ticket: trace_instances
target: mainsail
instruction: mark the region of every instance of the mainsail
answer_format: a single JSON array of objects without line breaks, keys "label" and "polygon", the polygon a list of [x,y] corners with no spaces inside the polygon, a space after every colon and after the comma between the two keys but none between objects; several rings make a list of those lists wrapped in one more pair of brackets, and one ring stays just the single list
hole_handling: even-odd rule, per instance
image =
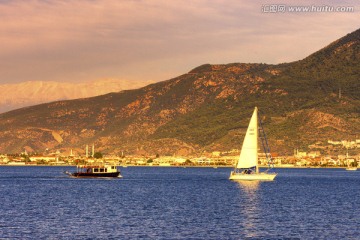
[{"label": "mainsail", "polygon": [[236,168],[250,168],[255,167],[257,166],[258,158],[258,110],[256,107],[255,109],[252,116],[245,136],[240,155]]}]

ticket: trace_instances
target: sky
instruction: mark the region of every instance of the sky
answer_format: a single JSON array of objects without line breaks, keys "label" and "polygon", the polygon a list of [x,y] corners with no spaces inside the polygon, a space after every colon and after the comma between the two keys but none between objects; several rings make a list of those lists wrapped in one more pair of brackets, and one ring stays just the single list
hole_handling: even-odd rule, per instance
[{"label": "sky", "polygon": [[[135,82],[155,82],[169,79],[185,73],[198,66],[206,63],[223,64],[236,62],[249,63],[263,63],[274,64],[299,60],[324,47],[333,41],[359,28],[360,1],[319,0],[305,1],[268,0],[264,1],[236,0],[97,0],[0,0],[0,84],[33,81],[81,82],[102,79],[122,79]],[[332,7],[349,6],[354,8],[352,12],[290,12],[290,6],[327,6]],[[285,11],[273,10],[280,5],[286,7]]]}]

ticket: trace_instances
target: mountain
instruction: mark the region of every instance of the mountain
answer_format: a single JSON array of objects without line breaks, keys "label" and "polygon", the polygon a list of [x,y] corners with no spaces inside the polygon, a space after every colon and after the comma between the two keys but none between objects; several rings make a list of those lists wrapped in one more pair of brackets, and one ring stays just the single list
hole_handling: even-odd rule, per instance
[{"label": "mountain", "polygon": [[44,81],[33,81],[11,84],[0,84],[0,91],[2,95],[0,101],[0,113],[12,110],[19,108],[52,101],[65,100],[97,96],[111,92],[115,92],[127,89],[132,89],[144,86],[151,82],[143,82],[126,80],[107,79],[101,80],[79,83]]},{"label": "mountain", "polygon": [[137,89],[107,94],[95,97],[48,103],[11,111],[0,115],[0,151],[9,153],[24,151],[43,151],[47,149],[60,149],[68,151],[71,147],[83,153],[85,145],[95,143],[96,151],[117,154],[125,150],[125,154],[172,155],[189,155],[217,150],[226,151],[240,148],[254,106],[259,106],[261,116],[272,150],[281,154],[291,154],[295,148],[304,150],[315,149],[330,151],[326,145],[328,140],[355,139],[360,136],[360,99],[359,95],[360,61],[360,29],[334,42],[303,60],[276,65],[236,63],[217,65],[206,64],[198,67],[185,74],[172,79]]}]

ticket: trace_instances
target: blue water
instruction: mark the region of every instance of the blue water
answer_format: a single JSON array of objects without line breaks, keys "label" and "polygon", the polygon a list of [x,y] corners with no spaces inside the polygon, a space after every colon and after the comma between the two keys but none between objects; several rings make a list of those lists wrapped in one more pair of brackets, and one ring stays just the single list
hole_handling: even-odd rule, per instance
[{"label": "blue water", "polygon": [[70,167],[0,167],[0,239],[360,239],[360,171],[352,172],[341,169],[277,169],[279,174],[275,181],[255,183],[251,182],[246,184],[228,181],[229,168],[165,168],[135,167],[121,168],[124,179],[72,179],[61,173],[65,170],[75,170]]}]

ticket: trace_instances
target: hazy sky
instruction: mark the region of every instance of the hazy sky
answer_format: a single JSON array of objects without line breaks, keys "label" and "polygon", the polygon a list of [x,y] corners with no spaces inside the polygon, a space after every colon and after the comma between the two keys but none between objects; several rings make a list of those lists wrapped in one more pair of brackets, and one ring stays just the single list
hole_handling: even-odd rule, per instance
[{"label": "hazy sky", "polygon": [[[0,83],[13,83],[33,80],[79,82],[107,78],[117,79],[162,81],[180,75],[204,63],[226,63],[237,62],[278,63],[299,60],[360,27],[360,1],[287,1],[269,0],[265,1],[239,0],[143,0],[108,0],[104,1],[92,0],[21,0],[0,0]],[[331,12],[311,12],[293,13],[288,10],[289,6],[313,6],[354,6],[354,12],[347,13]],[[286,5],[286,12],[269,13],[269,5],[282,4]]]}]

